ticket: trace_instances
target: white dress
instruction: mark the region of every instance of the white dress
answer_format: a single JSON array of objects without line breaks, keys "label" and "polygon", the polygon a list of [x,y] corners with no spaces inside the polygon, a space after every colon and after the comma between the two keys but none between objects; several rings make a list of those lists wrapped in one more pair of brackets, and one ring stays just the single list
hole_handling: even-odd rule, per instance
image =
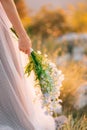
[{"label": "white dress", "polygon": [[[25,78],[24,75],[23,68],[21,60],[21,56],[18,47],[17,41],[10,30],[11,24],[7,17],[7,16],[0,2],[0,130],[55,130],[55,124],[54,120],[51,116],[47,115],[44,114],[44,110],[41,107],[41,103],[40,105],[39,101],[34,101],[35,96],[34,87],[33,82],[34,84],[33,77],[33,73],[29,78]],[[24,54],[22,52],[22,60]]]}]

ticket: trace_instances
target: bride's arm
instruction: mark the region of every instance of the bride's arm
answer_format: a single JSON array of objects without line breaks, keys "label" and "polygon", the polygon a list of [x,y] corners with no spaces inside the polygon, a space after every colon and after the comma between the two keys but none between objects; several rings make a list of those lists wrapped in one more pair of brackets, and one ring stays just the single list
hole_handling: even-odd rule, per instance
[{"label": "bride's arm", "polygon": [[[30,50],[29,51],[31,44],[31,43],[30,39],[27,34],[24,28],[19,16],[15,5],[13,0],[0,0],[0,2],[1,2],[6,13],[8,17],[16,31],[19,37],[19,49],[23,51],[28,54]],[[27,43],[22,43],[25,42]]]},{"label": "bride's arm", "polygon": [[16,8],[13,0],[0,0],[3,6],[8,17],[16,31],[19,37],[22,35],[26,35],[25,29],[24,28],[21,22]]}]

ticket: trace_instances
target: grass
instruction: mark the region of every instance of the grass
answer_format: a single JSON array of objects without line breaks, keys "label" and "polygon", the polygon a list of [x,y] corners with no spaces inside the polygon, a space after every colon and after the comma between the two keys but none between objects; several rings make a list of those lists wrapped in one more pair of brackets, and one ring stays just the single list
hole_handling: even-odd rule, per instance
[{"label": "grass", "polygon": [[75,102],[76,102],[77,96],[78,98],[79,93],[76,93],[77,89],[79,89],[80,86],[86,82],[87,74],[87,68],[80,63],[71,62],[66,65],[68,66],[63,66],[59,67],[63,72],[65,76],[65,78],[63,82],[63,85],[61,89],[61,93],[60,98],[61,98],[63,102],[62,106],[63,105],[64,110],[66,109],[67,111],[71,111],[73,107]]},{"label": "grass", "polygon": [[67,124],[64,125],[63,128],[59,129],[62,130],[87,130],[87,117],[85,115],[79,118],[80,117],[75,118],[74,119],[72,115],[70,115],[68,116],[68,120]]},{"label": "grass", "polygon": [[68,121],[67,124],[65,124],[63,128],[59,129],[62,130],[87,130],[87,106],[83,107],[85,108],[79,109],[79,110],[74,108],[74,104],[76,101],[77,96],[78,98],[78,94],[76,92],[79,87],[86,82],[87,76],[87,68],[81,63],[80,63],[71,62],[66,65],[68,66],[61,66],[60,68],[63,72],[65,75],[65,79],[63,83],[62,89],[61,90],[61,94],[60,98],[61,98],[63,102],[62,107],[63,105],[63,114],[67,116],[65,117],[68,117]]}]

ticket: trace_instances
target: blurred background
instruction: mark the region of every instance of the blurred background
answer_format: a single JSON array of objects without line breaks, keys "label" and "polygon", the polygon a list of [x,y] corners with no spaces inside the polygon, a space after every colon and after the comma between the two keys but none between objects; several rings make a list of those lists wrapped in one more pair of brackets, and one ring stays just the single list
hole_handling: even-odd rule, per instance
[{"label": "blurred background", "polygon": [[63,130],[86,130],[87,128],[87,75],[87,0],[56,0],[24,0],[14,0],[19,14],[24,26],[32,41],[34,50],[40,50],[43,54],[47,54],[50,60],[51,59],[58,67],[58,68],[62,70],[65,76],[65,81],[64,79],[63,85],[61,89],[61,93],[60,98],[61,98],[63,102],[62,103],[63,108],[62,113],[69,117],[69,127],[68,127]]}]

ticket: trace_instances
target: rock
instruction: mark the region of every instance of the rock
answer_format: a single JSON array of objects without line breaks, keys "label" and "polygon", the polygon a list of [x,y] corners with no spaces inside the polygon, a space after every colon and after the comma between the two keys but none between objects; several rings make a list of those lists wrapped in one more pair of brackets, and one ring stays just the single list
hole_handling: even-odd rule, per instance
[{"label": "rock", "polygon": [[68,121],[67,117],[63,115],[55,118],[56,126],[56,130],[57,130],[63,127],[63,125],[67,123]]},{"label": "rock", "polygon": [[87,104],[87,83],[86,83],[82,85],[81,84],[81,88],[80,86],[76,93],[76,95],[78,95],[76,99],[76,102],[74,104],[74,108],[79,109],[80,109],[86,106]]}]

